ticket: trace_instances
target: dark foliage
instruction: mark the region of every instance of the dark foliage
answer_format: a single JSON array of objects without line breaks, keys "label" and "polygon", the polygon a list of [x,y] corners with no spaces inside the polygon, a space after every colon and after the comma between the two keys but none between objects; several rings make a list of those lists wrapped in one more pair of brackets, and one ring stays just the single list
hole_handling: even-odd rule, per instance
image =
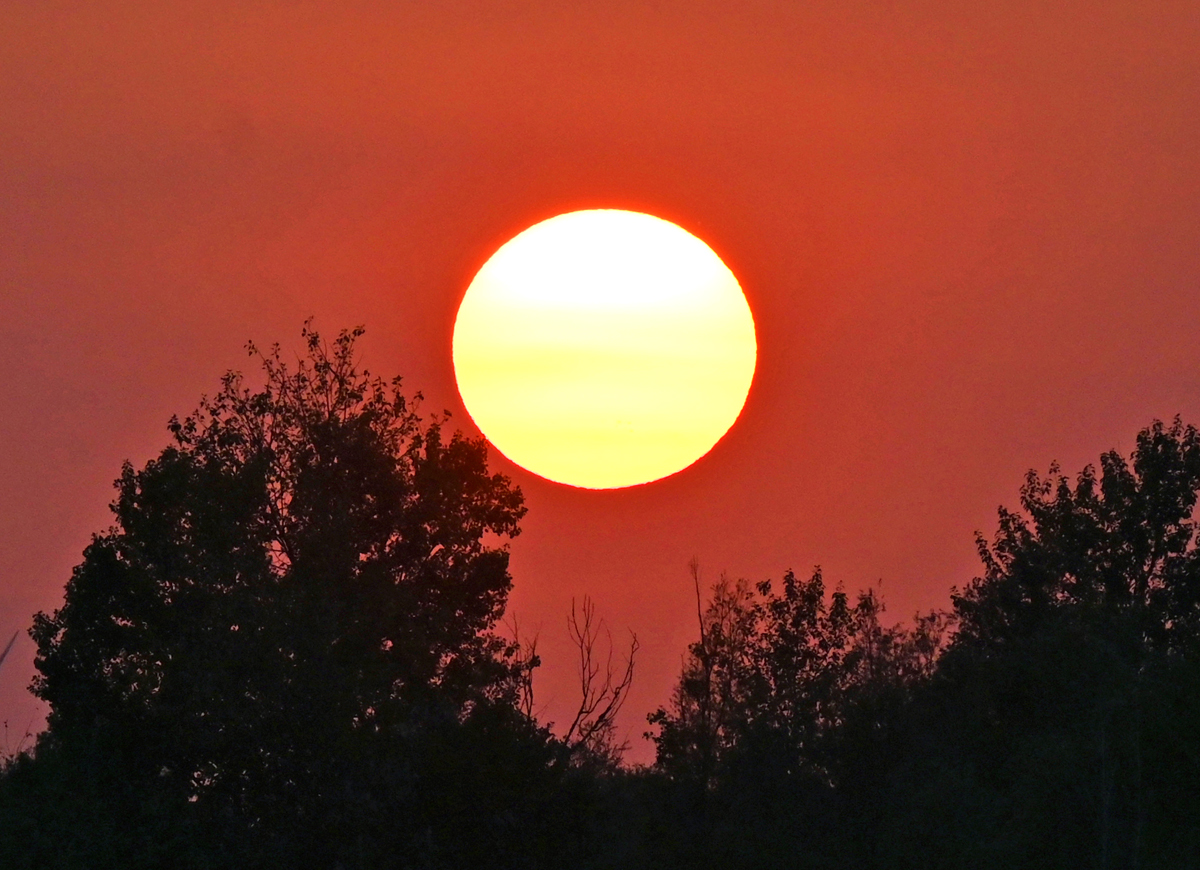
[{"label": "dark foliage", "polygon": [[1129,461],[1113,451],[1071,483],[1053,466],[1048,479],[1031,472],[1021,490],[1021,511],[1002,510],[995,540],[978,542],[985,573],[953,598],[953,610],[919,617],[908,627],[883,628],[880,601],[869,591],[853,602],[840,590],[827,597],[819,571],[805,582],[788,573],[780,591],[722,580],[715,587],[670,707],[651,715],[659,756],[651,781],[658,806],[672,806],[673,826],[647,808],[642,854],[657,854],[645,867],[958,867],[1200,868],[1200,585],[1194,513],[1200,486],[1200,435],[1178,422],[1144,429]]},{"label": "dark foliage", "polygon": [[355,370],[354,343],[360,331],[342,333],[330,347],[306,327],[307,357],[289,368],[277,348],[260,357],[266,385],[253,391],[233,372],[192,417],[170,423],[174,443],[139,471],[127,464],[117,482],[116,523],[88,546],[58,612],[37,615],[32,632],[39,648],[35,692],[51,705],[49,726],[32,759],[20,759],[3,779],[4,849],[25,855],[3,866],[353,866],[458,867],[486,860],[498,866],[544,866],[544,855],[560,850],[559,799],[565,763],[550,736],[517,710],[516,695],[526,666],[492,631],[510,591],[507,551],[495,543],[518,532],[522,496],[503,476],[487,473],[485,443],[443,434],[439,419],[425,424],[398,387]]},{"label": "dark foliage", "polygon": [[37,616],[38,694],[51,704],[50,726],[33,752],[10,760],[0,776],[0,865],[5,867],[638,868],[1200,868],[1200,561],[1194,512],[1200,489],[1200,434],[1179,422],[1146,428],[1129,460],[1112,451],[1077,476],[1028,474],[1017,511],[1002,510],[994,540],[978,539],[983,574],[952,596],[952,609],[889,628],[876,593],[827,592],[821,573],[755,584],[721,578],[705,604],[694,564],[699,626],[670,704],[650,716],[658,761],[648,769],[621,769],[612,721],[632,680],[635,637],[623,668],[595,646],[603,630],[588,599],[570,622],[580,653],[581,704],[563,739],[556,739],[531,716],[536,648],[495,636],[510,585],[503,539],[514,535],[524,510],[518,490],[486,468],[485,446],[422,421],[398,389],[354,370],[352,331],[327,347],[307,329],[308,357],[290,370],[275,351],[262,358],[267,386],[253,392],[234,374],[194,416],[172,423],[174,443],[140,471],[127,466],[117,484],[116,524],[90,544],[57,613]]},{"label": "dark foliage", "polygon": [[1113,451],[1102,456],[1100,474],[1088,466],[1072,484],[1053,466],[1048,479],[1031,472],[1021,492],[1021,513],[1002,510],[994,542],[978,541],[985,572],[953,600],[958,629],[926,691],[910,713],[911,743],[891,798],[899,809],[892,835],[897,854],[926,853],[925,866],[961,866],[964,860],[991,866],[1200,867],[1200,643],[1200,554],[1196,547],[1194,511],[1200,484],[1200,436],[1177,420],[1169,427],[1158,422],[1140,433],[1130,461]]}]

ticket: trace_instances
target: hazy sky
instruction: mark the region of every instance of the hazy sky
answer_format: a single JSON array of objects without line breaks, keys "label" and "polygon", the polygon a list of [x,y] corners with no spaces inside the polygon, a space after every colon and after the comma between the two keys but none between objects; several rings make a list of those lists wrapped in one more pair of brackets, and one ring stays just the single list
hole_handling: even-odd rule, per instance
[{"label": "hazy sky", "polygon": [[[540,703],[560,721],[574,697],[565,617],[572,598],[590,594],[618,637],[636,630],[643,648],[624,724],[640,747],[645,713],[666,700],[696,620],[686,562],[756,580],[822,564],[829,582],[853,589],[880,581],[892,617],[940,605],[976,572],[973,531],[992,532],[999,503],[1014,504],[1023,472],[1056,459],[1072,472],[1110,446],[1128,450],[1138,428],[1159,416],[1200,420],[1200,4],[1183,2],[635,2],[251,3],[0,3],[0,647],[40,609],[54,608],[90,534],[103,528],[121,461],[145,462],[167,443],[167,418],[190,411],[228,367],[248,367],[245,340],[299,346],[299,326],[310,314],[325,333],[362,323],[367,367],[405,380],[470,430],[454,385],[449,343],[456,307],[472,276],[499,244],[534,222],[574,208],[613,207],[653,212],[701,236],[740,279],[758,323],[759,367],[742,419],[704,460],[673,478],[633,490],[588,493],[545,482],[494,457],[524,490],[530,511],[513,549],[512,614],[541,637]],[[40,709],[25,692],[35,647],[23,634],[0,673],[0,719],[8,720],[10,747]]]}]

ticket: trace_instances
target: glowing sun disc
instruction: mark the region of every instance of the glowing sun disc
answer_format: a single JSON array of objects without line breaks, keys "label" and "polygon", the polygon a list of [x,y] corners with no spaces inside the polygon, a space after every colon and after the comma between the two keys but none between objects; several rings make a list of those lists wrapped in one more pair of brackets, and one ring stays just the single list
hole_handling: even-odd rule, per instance
[{"label": "glowing sun disc", "polygon": [[459,390],[468,412],[491,444],[519,466],[553,481],[595,490],[647,483],[680,471],[708,452],[733,424],[744,405],[755,369],[756,344],[753,320],[743,292],[733,274],[705,243],[673,223],[645,214],[619,210],[587,210],[563,214],[534,225],[503,245],[482,267],[470,285],[458,310],[453,339],[453,360]]}]

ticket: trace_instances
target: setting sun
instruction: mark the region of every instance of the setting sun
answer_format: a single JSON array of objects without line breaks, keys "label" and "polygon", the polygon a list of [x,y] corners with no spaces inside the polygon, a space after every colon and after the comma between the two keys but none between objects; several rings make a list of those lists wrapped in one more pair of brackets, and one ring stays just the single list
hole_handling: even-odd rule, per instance
[{"label": "setting sun", "polygon": [[469,413],[492,444],[513,462],[549,480],[586,488],[617,488],[649,482],[680,471],[708,452],[735,421],[745,401],[755,369],[756,343],[752,315],[735,276],[705,243],[673,223],[645,214],[619,210],[586,210],[559,215],[525,230],[500,248],[475,276],[460,306],[454,330],[453,357],[459,390]]}]

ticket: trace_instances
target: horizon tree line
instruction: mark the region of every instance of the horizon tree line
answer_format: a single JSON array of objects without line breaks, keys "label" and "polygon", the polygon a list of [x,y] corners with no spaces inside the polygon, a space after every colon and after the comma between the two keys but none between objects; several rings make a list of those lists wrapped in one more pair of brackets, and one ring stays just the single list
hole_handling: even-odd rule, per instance
[{"label": "horizon tree line", "polygon": [[170,421],[171,444],[142,468],[122,467],[110,528],[93,536],[57,610],[34,617],[38,673],[32,689],[51,708],[46,731],[0,768],[0,865],[7,867],[633,868],[1200,867],[1200,564],[1194,514],[1200,483],[1200,434],[1178,419],[1143,429],[1129,458],[1112,450],[1076,475],[1028,473],[1015,510],[1001,509],[995,537],[976,539],[983,570],[942,608],[887,627],[879,594],[828,589],[820,571],[754,583],[722,576],[706,594],[693,560],[698,626],[671,699],[647,718],[656,762],[624,767],[614,722],[633,680],[637,638],[619,659],[590,598],[568,616],[580,680],[578,713],[556,734],[533,713],[537,642],[498,632],[511,586],[507,547],[526,511],[519,488],[487,467],[487,443],[446,431],[446,415],[421,416],[419,397],[358,367],[354,349],[361,327],[326,342],[306,323],[306,355],[294,364],[249,345],[264,374],[258,387],[232,371],[191,416]]}]

